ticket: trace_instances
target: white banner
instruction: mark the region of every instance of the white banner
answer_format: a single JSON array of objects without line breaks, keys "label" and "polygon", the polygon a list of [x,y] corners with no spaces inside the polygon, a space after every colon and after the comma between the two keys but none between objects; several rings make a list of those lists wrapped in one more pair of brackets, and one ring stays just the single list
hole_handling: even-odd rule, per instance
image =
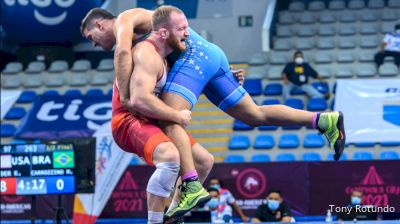
[{"label": "white banner", "polygon": [[96,218],[100,215],[108,200],[113,190],[123,173],[129,165],[134,155],[131,153],[126,153],[117,146],[113,139],[111,132],[111,122],[107,122],[99,129],[98,129],[94,135],[97,139],[96,146],[96,155],[95,194],[78,194],[75,198],[74,213],[74,223],[83,224],[94,223]]},{"label": "white banner", "polygon": [[19,97],[22,91],[18,90],[1,90],[1,121],[7,113],[12,107],[16,101]]},{"label": "white banner", "polygon": [[343,111],[346,131],[347,143],[368,142],[383,142],[400,141],[400,79],[373,79],[371,80],[338,80],[335,101],[335,111]]}]

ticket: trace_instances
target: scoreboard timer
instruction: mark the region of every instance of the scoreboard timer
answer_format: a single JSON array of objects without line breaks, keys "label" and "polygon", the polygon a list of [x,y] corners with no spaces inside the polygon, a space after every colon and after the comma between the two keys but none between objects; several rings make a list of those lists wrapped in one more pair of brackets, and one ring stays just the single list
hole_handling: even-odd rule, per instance
[{"label": "scoreboard timer", "polygon": [[23,145],[1,145],[0,152],[1,159],[0,168],[0,190],[2,195],[30,195],[53,194],[62,194],[75,193],[75,153],[73,144],[25,144]]}]

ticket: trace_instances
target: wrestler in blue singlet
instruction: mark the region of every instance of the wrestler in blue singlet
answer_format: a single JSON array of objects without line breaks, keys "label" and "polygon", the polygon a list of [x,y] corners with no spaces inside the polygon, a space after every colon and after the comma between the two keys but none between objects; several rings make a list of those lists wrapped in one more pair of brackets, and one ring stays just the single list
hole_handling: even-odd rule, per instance
[{"label": "wrestler in blue singlet", "polygon": [[196,103],[200,94],[203,92],[211,102],[224,111],[237,104],[242,99],[246,92],[243,87],[239,84],[230,70],[228,61],[223,51],[217,46],[207,41],[198,34],[189,28],[189,36],[186,41],[187,48],[179,57],[171,69],[168,75],[167,81],[164,87],[163,91],[167,92],[171,92],[179,95],[188,101],[191,105],[191,110]]}]

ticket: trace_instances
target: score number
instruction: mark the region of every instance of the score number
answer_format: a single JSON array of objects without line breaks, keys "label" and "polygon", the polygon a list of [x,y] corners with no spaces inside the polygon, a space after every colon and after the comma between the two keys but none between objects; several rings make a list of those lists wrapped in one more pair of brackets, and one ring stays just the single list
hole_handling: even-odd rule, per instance
[{"label": "score number", "polygon": [[75,178],[72,176],[52,176],[50,177],[38,177],[16,178],[2,178],[1,183],[1,193],[7,195],[28,195],[51,194],[60,194],[75,193]]}]

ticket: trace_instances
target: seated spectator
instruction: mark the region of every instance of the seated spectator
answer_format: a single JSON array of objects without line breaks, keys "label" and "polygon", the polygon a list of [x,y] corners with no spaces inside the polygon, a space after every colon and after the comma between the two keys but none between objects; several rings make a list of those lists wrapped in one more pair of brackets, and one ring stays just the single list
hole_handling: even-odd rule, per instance
[{"label": "seated spectator", "polygon": [[376,54],[375,55],[375,62],[378,68],[382,65],[385,57],[390,56],[394,57],[395,61],[395,64],[400,67],[400,23],[399,23],[395,25],[395,29],[394,32],[390,32],[386,34],[380,47],[380,51]]},{"label": "seated spectator", "polygon": [[211,222],[214,223],[233,223],[232,216],[232,208],[229,206],[223,203],[221,203],[221,198],[218,189],[212,187],[208,189],[208,191],[211,197],[211,200],[206,204],[204,208],[206,211],[210,211],[211,215]]},{"label": "seated spectator", "polygon": [[321,82],[325,82],[325,80],[321,78],[318,74],[308,63],[304,62],[304,54],[300,51],[296,51],[294,54],[294,61],[287,64],[282,72],[283,84],[284,84],[283,89],[283,93],[284,99],[288,99],[290,96],[290,91],[295,88],[299,88],[303,90],[309,97],[314,98],[324,98],[322,97],[329,98],[329,94],[324,95],[322,94],[310,84],[308,84],[308,77],[312,77],[319,80]]},{"label": "seated spectator", "polygon": [[240,207],[237,204],[235,199],[231,193],[228,189],[223,188],[223,185],[222,181],[215,177],[211,177],[209,183],[209,187],[215,188],[219,190],[220,199],[220,203],[230,207],[231,206],[240,217],[242,220],[242,221],[246,222],[249,221],[249,218],[245,215],[244,214]]},{"label": "seated spectator", "polygon": [[272,190],[268,192],[267,197],[267,204],[263,204],[258,207],[252,220],[252,222],[256,223],[261,222],[291,222],[293,219],[289,207],[283,200],[281,192],[278,190]]},{"label": "seated spectator", "polygon": [[373,212],[361,212],[355,208],[358,207],[356,206],[361,207],[370,206],[368,205],[364,205],[362,200],[363,196],[363,192],[360,190],[358,190],[357,189],[352,191],[350,199],[350,203],[346,206],[350,208],[351,208],[350,213],[343,211],[345,212],[338,213],[338,220],[341,221],[352,221],[356,219],[357,220],[377,220],[378,216],[378,214]]}]

